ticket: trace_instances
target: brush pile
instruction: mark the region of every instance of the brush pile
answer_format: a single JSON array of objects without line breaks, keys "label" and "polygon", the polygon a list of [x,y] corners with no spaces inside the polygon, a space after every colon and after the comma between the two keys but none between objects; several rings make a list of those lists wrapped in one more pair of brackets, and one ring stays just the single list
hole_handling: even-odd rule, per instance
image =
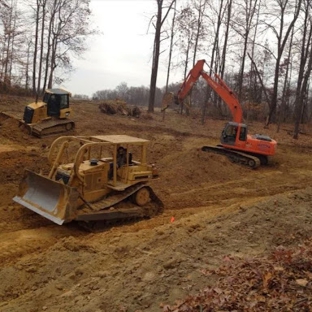
[{"label": "brush pile", "polygon": [[136,106],[129,105],[124,101],[120,100],[116,99],[118,100],[106,100],[99,104],[99,108],[101,112],[107,114],[112,115],[117,114],[121,115],[134,117],[139,118],[141,114],[141,109]]}]

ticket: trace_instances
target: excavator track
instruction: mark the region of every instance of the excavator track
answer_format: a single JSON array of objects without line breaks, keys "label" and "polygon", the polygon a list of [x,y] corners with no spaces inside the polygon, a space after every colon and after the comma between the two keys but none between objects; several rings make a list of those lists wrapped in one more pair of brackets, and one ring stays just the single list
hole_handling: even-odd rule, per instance
[{"label": "excavator track", "polygon": [[207,152],[211,152],[227,156],[232,162],[240,164],[248,167],[254,169],[258,168],[261,164],[261,162],[259,158],[255,156],[244,153],[238,151],[227,149],[226,149],[220,145],[216,145],[218,146],[203,146],[201,150]]},{"label": "excavator track", "polygon": [[[150,218],[162,212],[164,208],[164,204],[153,191],[151,187],[143,184],[139,184],[130,187],[125,191],[121,193],[117,193],[95,203],[91,203],[85,202],[85,204],[79,211],[75,221],[78,221],[80,225],[89,230],[95,230],[103,228],[103,227],[135,221],[146,218]],[[149,197],[149,202],[143,206],[132,204],[132,207],[116,207],[116,205],[129,199],[133,201],[134,197],[139,191],[144,189],[148,191]]]},{"label": "excavator track", "polygon": [[34,125],[30,125],[24,124],[27,129],[28,129],[29,133],[37,137],[41,138],[49,135],[62,133],[67,132],[75,128],[75,124],[73,121],[66,119],[63,120],[52,120],[44,121]]}]

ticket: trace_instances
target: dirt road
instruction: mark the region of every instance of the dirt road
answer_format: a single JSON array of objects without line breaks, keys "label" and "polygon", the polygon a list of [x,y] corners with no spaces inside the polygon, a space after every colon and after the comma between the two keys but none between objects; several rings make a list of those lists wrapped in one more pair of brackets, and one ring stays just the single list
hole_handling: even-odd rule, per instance
[{"label": "dirt road", "polygon": [[[114,134],[128,134],[151,140],[148,159],[159,167],[160,178],[150,185],[165,204],[164,213],[152,219],[126,225],[108,228],[98,233],[89,233],[74,224],[58,226],[12,201],[25,168],[37,171],[47,168],[46,158],[49,146],[55,137],[39,139],[24,134],[14,120],[1,120],[0,125],[0,158],[1,162],[0,181],[0,231],[1,235],[0,254],[0,311],[10,312],[17,311],[93,311],[162,311],[165,305],[170,304],[215,283],[219,276],[204,274],[205,270],[219,267],[225,257],[247,257],[267,255],[277,246],[296,246],[312,236],[312,199],[312,160],[311,156],[312,140],[309,129],[295,142],[285,129],[276,134],[274,125],[266,131],[260,123],[250,125],[249,132],[267,134],[278,140],[278,152],[269,165],[253,170],[231,163],[225,157],[200,151],[200,146],[217,143],[224,121],[209,120],[202,126],[199,118],[182,116],[168,109],[164,122],[160,112],[150,115],[145,113],[139,119],[116,115],[109,116],[99,112],[98,105],[90,102],[75,102],[73,106],[76,125],[75,133],[81,135]],[[16,103],[12,111],[23,110],[23,103]],[[0,110],[4,110],[6,102],[2,100]]]}]

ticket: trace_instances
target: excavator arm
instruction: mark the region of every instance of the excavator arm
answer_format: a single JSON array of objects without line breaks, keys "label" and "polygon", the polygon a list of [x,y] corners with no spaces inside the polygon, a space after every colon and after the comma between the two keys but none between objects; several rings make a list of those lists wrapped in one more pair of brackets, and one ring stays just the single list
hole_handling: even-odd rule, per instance
[{"label": "excavator arm", "polygon": [[199,78],[201,75],[205,61],[206,60],[199,60],[195,65],[190,71],[177,93],[175,100],[176,105],[177,104],[181,104],[184,99],[185,99],[191,90],[194,84]]},{"label": "excavator arm", "polygon": [[194,67],[190,71],[177,93],[174,97],[174,102],[178,105],[182,103],[187,96],[191,90],[195,82],[201,77],[205,80],[208,85],[216,92],[229,108],[231,112],[233,117],[233,121],[238,123],[242,122],[242,118],[243,114],[242,109],[239,102],[237,98],[233,92],[220,77],[215,73],[215,80],[203,70],[203,68],[206,60],[198,60]]}]

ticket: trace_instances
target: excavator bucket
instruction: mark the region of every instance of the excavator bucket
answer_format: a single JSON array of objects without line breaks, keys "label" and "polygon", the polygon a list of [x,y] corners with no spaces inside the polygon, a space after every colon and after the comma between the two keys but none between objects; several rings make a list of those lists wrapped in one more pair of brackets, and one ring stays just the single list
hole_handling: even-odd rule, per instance
[{"label": "excavator bucket", "polygon": [[79,196],[79,194],[77,190],[57,181],[51,180],[41,175],[25,169],[25,174],[19,186],[18,194],[12,199],[16,202],[48,219],[60,225],[64,223],[72,221],[76,216],[77,210],[75,205]]},{"label": "excavator bucket", "polygon": [[174,94],[171,92],[167,92],[169,93],[165,93],[163,97],[161,107],[161,111],[165,111],[173,102]]}]

